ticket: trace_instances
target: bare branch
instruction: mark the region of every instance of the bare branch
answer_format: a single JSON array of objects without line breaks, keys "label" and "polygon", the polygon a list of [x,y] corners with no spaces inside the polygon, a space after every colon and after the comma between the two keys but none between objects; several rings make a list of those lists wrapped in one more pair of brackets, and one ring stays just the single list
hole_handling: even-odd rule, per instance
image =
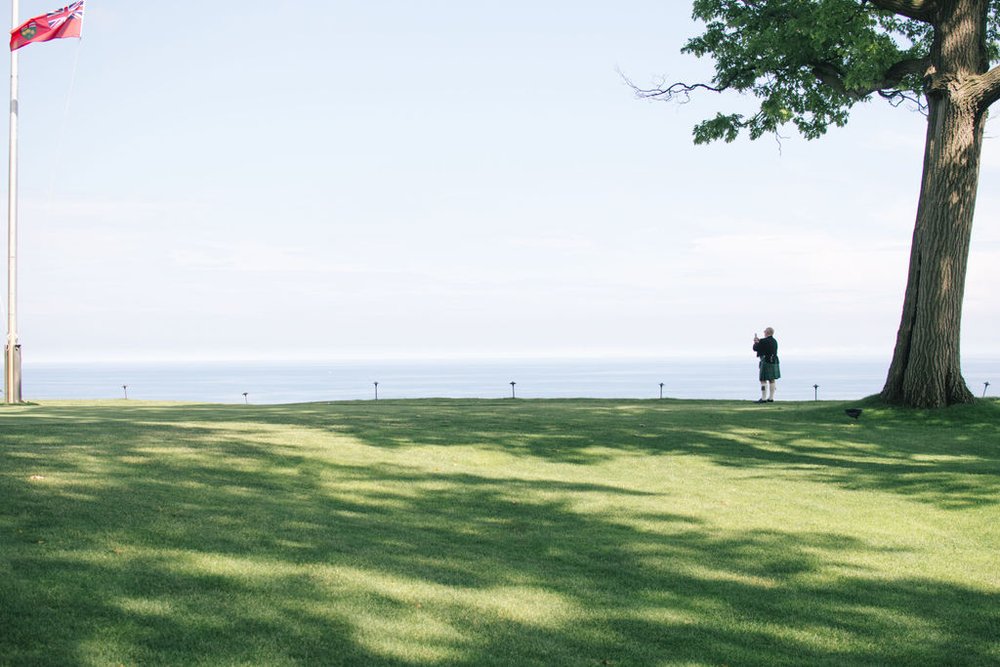
[{"label": "bare branch", "polygon": [[706,84],[688,84],[680,82],[674,83],[668,86],[645,89],[639,87],[630,80],[625,74],[618,70],[618,73],[624,81],[633,91],[636,96],[641,99],[653,99],[665,101],[671,101],[680,95],[687,99],[688,95],[695,90],[700,89],[708,90],[714,92],[721,92],[727,89],[727,87],[716,87]]},{"label": "bare branch", "polygon": [[928,112],[928,108],[924,98],[902,91],[878,91],[878,94],[884,99],[893,107],[899,107],[906,103],[912,104],[914,110],[926,116]]}]

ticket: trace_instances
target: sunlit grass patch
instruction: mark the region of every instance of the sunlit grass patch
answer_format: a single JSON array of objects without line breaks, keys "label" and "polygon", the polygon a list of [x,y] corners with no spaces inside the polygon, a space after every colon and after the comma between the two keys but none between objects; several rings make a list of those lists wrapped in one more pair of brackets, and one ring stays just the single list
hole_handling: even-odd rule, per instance
[{"label": "sunlit grass patch", "polygon": [[786,664],[989,664],[999,659],[1000,585],[996,556],[1000,551],[1000,407],[994,402],[931,414],[869,406],[855,423],[834,403],[782,404],[779,409],[709,401],[391,401],[260,407],[129,403],[57,403],[0,410],[0,623],[0,664],[358,664],[373,665]]}]

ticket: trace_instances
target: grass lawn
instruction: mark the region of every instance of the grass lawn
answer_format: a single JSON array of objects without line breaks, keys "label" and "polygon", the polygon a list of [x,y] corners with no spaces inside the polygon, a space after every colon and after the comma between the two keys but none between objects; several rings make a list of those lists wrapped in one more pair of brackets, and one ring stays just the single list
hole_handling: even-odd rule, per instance
[{"label": "grass lawn", "polygon": [[97,402],[57,402],[0,408],[0,665],[873,665],[1000,665],[1000,401],[934,412],[895,410],[869,404],[857,422],[843,415],[847,404],[827,402],[756,404],[717,401],[505,400],[426,400],[262,406]]}]

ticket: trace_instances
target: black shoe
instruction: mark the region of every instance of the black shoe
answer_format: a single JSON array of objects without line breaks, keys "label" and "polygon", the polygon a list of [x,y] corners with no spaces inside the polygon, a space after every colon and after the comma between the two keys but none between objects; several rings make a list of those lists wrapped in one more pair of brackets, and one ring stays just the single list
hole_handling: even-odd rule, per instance
[{"label": "black shoe", "polygon": [[766,403],[770,403],[774,402],[774,399],[767,399]]},{"label": "black shoe", "polygon": [[767,402],[764,398],[757,400],[756,403],[762,404]]}]

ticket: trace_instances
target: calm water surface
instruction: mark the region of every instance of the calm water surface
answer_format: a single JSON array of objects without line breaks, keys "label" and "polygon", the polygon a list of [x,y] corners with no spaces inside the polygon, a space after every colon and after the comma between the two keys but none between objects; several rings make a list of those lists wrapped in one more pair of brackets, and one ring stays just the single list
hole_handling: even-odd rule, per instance
[{"label": "calm water surface", "polygon": [[[23,371],[23,393],[25,400],[123,398],[126,392],[129,399],[262,404],[369,399],[373,398],[377,381],[379,399],[444,397],[463,398],[510,398],[512,386],[518,398],[658,398],[662,381],[664,398],[729,399],[756,399],[759,394],[754,357],[746,360],[725,361],[619,360],[489,361],[410,361],[292,362],[27,364]],[[786,400],[853,400],[879,392],[884,381],[888,362],[866,361],[852,362],[783,358],[778,398]],[[1000,360],[970,360],[962,367],[967,381],[977,396],[982,394],[985,382],[995,382],[1000,390]]]}]

